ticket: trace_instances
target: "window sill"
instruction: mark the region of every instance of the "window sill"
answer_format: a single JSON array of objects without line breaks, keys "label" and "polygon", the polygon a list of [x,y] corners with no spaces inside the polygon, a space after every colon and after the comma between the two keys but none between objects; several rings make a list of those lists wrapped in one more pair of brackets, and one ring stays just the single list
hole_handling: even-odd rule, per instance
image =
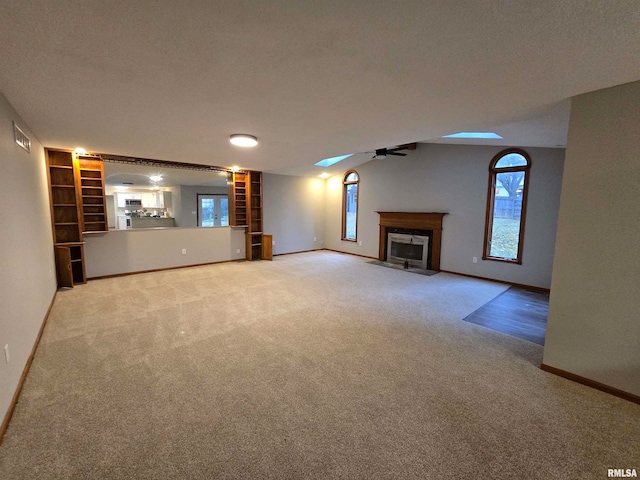
[{"label": "window sill", "polygon": [[522,260],[518,259],[511,259],[499,257],[484,256],[483,255],[482,260],[486,260],[502,262],[504,263],[517,264],[521,265],[522,264]]}]

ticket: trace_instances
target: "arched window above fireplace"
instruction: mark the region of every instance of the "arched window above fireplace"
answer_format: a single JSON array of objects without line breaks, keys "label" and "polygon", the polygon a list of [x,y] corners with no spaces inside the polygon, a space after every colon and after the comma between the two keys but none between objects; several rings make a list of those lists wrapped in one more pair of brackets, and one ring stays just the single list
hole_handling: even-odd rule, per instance
[{"label": "arched window above fireplace", "polygon": [[342,227],[342,240],[351,241],[357,241],[357,223],[358,199],[359,175],[354,170],[346,172],[343,181],[343,204]]}]

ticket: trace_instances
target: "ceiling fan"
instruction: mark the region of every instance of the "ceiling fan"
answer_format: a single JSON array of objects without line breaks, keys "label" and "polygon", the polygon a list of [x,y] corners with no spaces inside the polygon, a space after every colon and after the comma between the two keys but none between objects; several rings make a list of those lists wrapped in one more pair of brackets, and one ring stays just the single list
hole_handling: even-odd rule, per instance
[{"label": "ceiling fan", "polygon": [[372,158],[375,159],[385,159],[388,155],[401,156],[406,156],[406,153],[400,153],[400,151],[405,150],[416,150],[417,146],[416,142],[412,143],[400,145],[396,147],[390,148],[384,148],[376,149],[375,154]]}]

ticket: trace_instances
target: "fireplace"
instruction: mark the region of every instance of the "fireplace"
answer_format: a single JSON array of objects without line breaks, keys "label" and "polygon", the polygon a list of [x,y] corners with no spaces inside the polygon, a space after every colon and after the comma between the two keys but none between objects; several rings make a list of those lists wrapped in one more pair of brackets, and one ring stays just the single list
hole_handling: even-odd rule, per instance
[{"label": "fireplace", "polygon": [[402,264],[408,267],[427,269],[429,252],[429,237],[425,236],[400,233],[388,233],[387,236],[386,262]]},{"label": "fireplace", "polygon": [[[377,212],[380,217],[379,260],[403,263],[408,260],[411,267],[440,271],[440,260],[442,225],[442,220],[446,213],[398,212]],[[391,243],[397,243],[393,250]]]}]

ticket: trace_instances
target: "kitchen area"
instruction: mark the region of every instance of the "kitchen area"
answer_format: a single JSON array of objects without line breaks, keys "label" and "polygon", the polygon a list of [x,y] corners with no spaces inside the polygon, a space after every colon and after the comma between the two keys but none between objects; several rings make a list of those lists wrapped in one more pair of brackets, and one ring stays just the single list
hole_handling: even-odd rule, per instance
[{"label": "kitchen area", "polygon": [[219,168],[190,165],[177,167],[160,161],[147,161],[135,163],[126,161],[110,161],[108,155],[103,154],[105,181],[105,193],[106,209],[109,231],[125,231],[149,229],[164,229],[206,227],[218,227],[228,225],[227,199],[228,189],[228,172]]},{"label": "kitchen area", "polygon": [[111,224],[110,228],[118,230],[141,228],[175,227],[176,223],[171,214],[172,210],[172,195],[170,191],[141,191],[114,191],[107,195],[108,216]]}]

